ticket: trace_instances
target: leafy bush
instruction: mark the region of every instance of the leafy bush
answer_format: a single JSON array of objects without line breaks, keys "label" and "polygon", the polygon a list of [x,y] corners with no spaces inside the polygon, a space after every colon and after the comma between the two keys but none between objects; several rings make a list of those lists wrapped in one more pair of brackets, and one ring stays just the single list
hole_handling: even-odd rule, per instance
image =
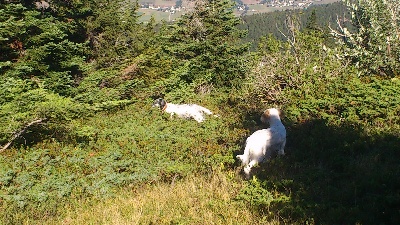
[{"label": "leafy bush", "polygon": [[152,50],[158,46],[157,39],[154,29],[155,24],[151,21],[145,25],[138,21],[139,15],[137,11],[139,7],[138,2],[128,2],[120,0],[111,2],[102,0],[100,1],[90,1],[87,3],[92,10],[92,14],[88,16],[86,23],[85,23],[92,52],[91,56],[96,68],[107,68],[112,67],[121,68],[132,59]]},{"label": "leafy bush", "polygon": [[250,206],[254,207],[256,209],[271,208],[269,207],[273,204],[288,202],[291,199],[288,196],[282,195],[278,192],[274,191],[270,192],[270,186],[266,185],[266,181],[260,181],[257,177],[253,177],[247,184],[236,197],[237,200],[242,200],[248,202]]},{"label": "leafy bush", "polygon": [[365,76],[374,75],[378,75],[384,77],[394,77],[399,75],[400,59],[400,5],[399,1],[393,0],[342,0],[346,3],[352,14],[351,22],[357,28],[357,32],[350,32],[348,28],[343,24],[339,24],[339,30],[332,30],[332,33],[337,37],[339,41],[346,49],[344,56],[350,58],[362,71]]},{"label": "leafy bush", "polygon": [[400,111],[398,98],[397,97],[400,92],[398,79],[385,80],[373,79],[369,82],[363,82],[353,75],[353,78],[349,77],[341,83],[337,82],[327,86],[326,92],[321,92],[314,95],[308,95],[305,99],[300,99],[288,108],[294,113],[287,115],[292,121],[298,121],[307,118],[320,118],[328,121],[333,124],[339,124],[343,121],[371,128],[373,132],[392,130],[392,133],[399,128],[400,121],[398,118]]},{"label": "leafy bush", "polygon": [[[76,126],[71,126],[70,123],[73,119],[86,118],[93,116],[95,112],[109,110],[122,107],[131,103],[133,100],[125,100],[99,99],[102,102],[95,102],[91,105],[85,103],[81,103],[71,98],[61,96],[42,88],[36,88],[33,82],[10,78],[0,81],[0,99],[0,119],[2,126],[0,126],[0,143],[5,143],[11,141],[25,138],[25,143],[30,142],[26,140],[37,139],[35,142],[40,140],[48,134],[48,132],[53,133],[54,138],[58,132],[62,137],[67,128],[73,133],[77,132],[72,129],[82,129]],[[98,93],[96,96],[99,97]]]},{"label": "leafy bush", "polygon": [[342,79],[343,74],[351,71],[351,67],[346,65],[342,66],[343,61],[336,57],[337,51],[328,48],[324,44],[324,39],[320,32],[302,33],[295,31],[292,37],[294,41],[281,42],[270,36],[260,41],[260,48],[255,57],[255,61],[258,62],[252,72],[247,78],[247,85],[249,97],[248,100],[249,104],[259,105],[259,101],[272,105],[286,105],[296,101],[299,98],[303,98],[309,94],[323,92],[326,86]]},{"label": "leafy bush", "polygon": [[80,85],[76,89],[77,95],[73,98],[79,102],[91,104],[112,101],[116,101],[126,99],[130,99],[137,88],[143,86],[144,82],[142,79],[133,78],[129,77],[123,77],[119,71],[113,70],[98,70],[89,73],[81,82]]}]

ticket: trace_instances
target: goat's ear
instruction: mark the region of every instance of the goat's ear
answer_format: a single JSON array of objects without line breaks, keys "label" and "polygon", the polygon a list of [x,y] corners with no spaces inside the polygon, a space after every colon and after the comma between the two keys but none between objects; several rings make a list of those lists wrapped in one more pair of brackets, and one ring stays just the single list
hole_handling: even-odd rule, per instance
[{"label": "goat's ear", "polygon": [[166,104],[166,101],[164,99],[160,98],[160,104],[163,108]]},{"label": "goat's ear", "polygon": [[284,111],[280,109],[278,109],[280,119],[281,117],[282,119],[285,115]]},{"label": "goat's ear", "polygon": [[270,116],[270,113],[268,109],[264,111],[263,115],[266,119],[267,118]]},{"label": "goat's ear", "polygon": [[261,116],[260,120],[262,121],[260,122],[267,123],[268,121],[268,119],[270,115],[268,108],[267,110],[265,110]]}]

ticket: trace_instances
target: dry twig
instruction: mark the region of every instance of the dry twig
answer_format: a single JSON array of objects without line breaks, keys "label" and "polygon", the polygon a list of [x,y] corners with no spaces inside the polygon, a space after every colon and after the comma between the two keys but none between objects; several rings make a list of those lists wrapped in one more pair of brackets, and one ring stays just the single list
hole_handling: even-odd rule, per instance
[{"label": "dry twig", "polygon": [[38,124],[48,119],[44,118],[41,118],[43,119],[38,119],[31,122],[26,125],[19,131],[15,133],[9,142],[0,149],[0,153],[4,151],[11,145],[13,141],[22,135],[27,129],[33,125]]}]

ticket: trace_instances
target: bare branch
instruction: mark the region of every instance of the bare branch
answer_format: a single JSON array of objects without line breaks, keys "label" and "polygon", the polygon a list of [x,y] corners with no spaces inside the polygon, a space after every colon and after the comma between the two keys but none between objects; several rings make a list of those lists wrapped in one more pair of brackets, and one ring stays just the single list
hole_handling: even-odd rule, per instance
[{"label": "bare branch", "polygon": [[22,135],[27,129],[33,125],[38,124],[48,119],[46,118],[41,118],[43,119],[38,119],[31,122],[24,126],[20,131],[16,132],[8,143],[0,149],[0,153],[4,151],[11,145],[13,141]]},{"label": "bare branch", "polygon": [[336,23],[340,31],[339,33],[337,30],[336,30],[332,28],[331,27],[329,23],[328,27],[330,28],[331,32],[331,34],[335,35],[333,36],[344,37],[342,38],[347,37],[347,34],[346,36],[345,31],[340,22],[339,16],[337,14],[336,17],[337,15],[336,22]]},{"label": "bare branch", "polygon": [[[293,50],[296,62],[296,65],[299,66],[300,64],[298,57],[296,46],[296,33],[295,35],[296,29],[295,24],[292,19],[291,20],[290,17],[285,22],[287,30],[290,32],[291,32],[291,38],[284,34],[279,28],[276,23],[276,27],[278,30],[285,38],[289,43],[291,46]],[[289,22],[290,24],[287,23]]]}]

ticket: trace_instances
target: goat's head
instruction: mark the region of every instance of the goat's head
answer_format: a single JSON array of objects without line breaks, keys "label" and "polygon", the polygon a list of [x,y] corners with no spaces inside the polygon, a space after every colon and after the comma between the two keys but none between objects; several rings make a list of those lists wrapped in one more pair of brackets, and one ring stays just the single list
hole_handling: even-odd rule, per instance
[{"label": "goat's head", "polygon": [[280,119],[280,117],[282,113],[279,109],[274,108],[270,108],[270,109],[265,110],[263,114],[262,114],[260,119],[262,123],[267,123],[269,122],[271,118],[276,118]]},{"label": "goat's head", "polygon": [[156,99],[153,103],[152,107],[159,107],[160,109],[164,109],[166,105],[167,104],[165,100],[161,98],[157,98],[159,99]]}]

